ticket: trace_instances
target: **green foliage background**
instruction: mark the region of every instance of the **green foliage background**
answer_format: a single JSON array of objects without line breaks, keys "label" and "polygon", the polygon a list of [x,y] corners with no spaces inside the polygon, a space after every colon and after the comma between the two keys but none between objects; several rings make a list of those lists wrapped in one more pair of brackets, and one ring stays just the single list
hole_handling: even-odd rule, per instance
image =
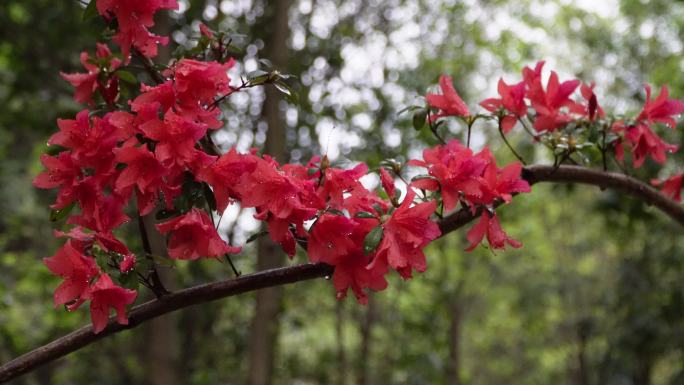
[{"label": "green foliage background", "polygon": [[[408,282],[393,278],[389,289],[372,297],[372,310],[348,300],[336,303],[331,283],[321,280],[288,286],[277,353],[275,384],[356,384],[365,365],[372,384],[457,384],[449,364],[449,331],[457,314],[460,350],[458,381],[463,384],[684,384],[684,241],[681,228],[643,204],[612,192],[579,187],[541,185],[500,212],[505,230],[526,245],[520,250],[494,254],[485,249],[464,253],[464,230],[437,242],[428,251],[429,271]],[[292,58],[286,71],[298,75],[301,107],[284,106],[293,161],[324,152],[367,162],[374,168],[383,158],[407,159],[432,140],[427,134],[414,132],[407,117],[397,115],[443,73],[452,74],[462,95],[472,108],[491,91],[502,73],[510,83],[524,66],[545,58],[565,75],[598,82],[602,104],[623,112],[634,110],[643,99],[641,83],[669,84],[673,96],[684,99],[683,55],[684,8],[680,2],[621,0],[607,16],[572,1],[404,1],[297,0],[290,13]],[[92,49],[102,25],[82,19],[83,6],[77,1],[5,0],[0,4],[0,361],[4,362],[87,322],[86,309],[73,313],[52,309],[52,291],[58,282],[39,261],[57,248],[47,213],[53,194],[33,189],[31,179],[40,171],[39,157],[58,117],[70,117],[81,108],[71,100],[71,89],[58,73],[79,71],[78,52]],[[247,295],[197,307],[180,314],[182,384],[244,383],[246,367],[246,343],[253,296]],[[19,384],[105,384],[144,383],[148,361],[144,354],[146,326],[105,340],[15,381]],[[184,1],[185,12],[169,19],[175,42],[182,44],[194,30],[186,26],[195,19],[247,35],[243,62],[256,59],[269,31],[270,5],[263,1]],[[230,122],[217,137],[225,146],[263,144],[265,128],[259,117],[263,95],[256,91],[225,109]],[[229,277],[227,266],[211,261],[175,266],[181,287]],[[381,81],[350,76],[354,59],[380,46],[386,59],[369,67]],[[370,352],[362,363],[362,330],[371,311]],[[252,271],[255,251],[249,247],[236,261],[243,272]],[[544,161],[546,157],[513,135],[526,157]],[[479,127],[480,139],[500,148],[491,127]],[[655,176],[658,168],[650,163],[636,174],[645,179]],[[684,160],[680,154],[665,169],[681,171]],[[456,137],[464,135],[461,126],[449,127]],[[670,140],[681,144],[681,134],[671,133]],[[514,160],[502,149],[498,160]],[[358,138],[353,142],[336,139],[329,136]],[[239,240],[244,230],[230,231]],[[403,52],[409,58],[392,61]]]}]

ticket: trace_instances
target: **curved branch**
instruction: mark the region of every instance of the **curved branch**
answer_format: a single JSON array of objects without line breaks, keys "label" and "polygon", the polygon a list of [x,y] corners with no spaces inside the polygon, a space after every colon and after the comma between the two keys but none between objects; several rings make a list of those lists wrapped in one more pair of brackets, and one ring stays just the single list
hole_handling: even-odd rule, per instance
[{"label": "curved branch", "polygon": [[[241,276],[237,278],[188,288],[136,306],[129,312],[129,325],[120,325],[112,320],[100,334],[93,334],[90,324],[0,366],[0,382],[6,382],[30,371],[41,365],[57,359],[105,337],[130,328],[167,313],[191,306],[264,288],[292,283],[331,275],[334,271],[331,266],[323,264],[303,264],[297,266],[278,268]],[[663,195],[650,186],[634,178],[621,174],[590,169],[577,166],[559,166],[534,165],[523,168],[522,177],[531,184],[542,182],[580,183],[614,189],[630,194],[658,208],[677,222],[684,226],[684,207]],[[465,225],[479,215],[468,210],[459,210],[443,218],[439,223],[443,236]]]},{"label": "curved branch", "polygon": [[38,366],[54,360],[103,338],[121,331],[132,328],[153,318],[187,307],[264,288],[317,278],[332,274],[333,270],[331,266],[323,264],[304,264],[295,266],[273,269],[242,276],[237,278],[193,287],[178,291],[134,307],[129,313],[129,325],[120,325],[112,320],[101,333],[93,334],[91,325],[84,326],[72,332],[3,365],[0,369],[0,382],[5,382],[29,371]]},{"label": "curved branch", "polygon": [[522,177],[531,184],[543,182],[577,183],[597,186],[602,189],[609,188],[627,193],[641,200],[645,203],[656,207],[673,220],[684,226],[684,206],[662,194],[658,190],[639,180],[623,174],[591,169],[580,166],[561,166],[557,168],[545,165],[534,165],[523,168]]}]

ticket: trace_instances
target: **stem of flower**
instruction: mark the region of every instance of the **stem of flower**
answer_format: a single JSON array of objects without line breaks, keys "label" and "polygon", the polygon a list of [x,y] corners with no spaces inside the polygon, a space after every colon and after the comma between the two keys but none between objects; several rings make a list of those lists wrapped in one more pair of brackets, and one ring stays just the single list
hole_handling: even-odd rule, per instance
[{"label": "stem of flower", "polygon": [[520,156],[508,141],[505,135],[501,126],[501,122],[499,122],[499,126],[498,130],[501,137],[505,144],[519,161],[524,165],[528,165],[527,164],[524,160],[521,155]]}]

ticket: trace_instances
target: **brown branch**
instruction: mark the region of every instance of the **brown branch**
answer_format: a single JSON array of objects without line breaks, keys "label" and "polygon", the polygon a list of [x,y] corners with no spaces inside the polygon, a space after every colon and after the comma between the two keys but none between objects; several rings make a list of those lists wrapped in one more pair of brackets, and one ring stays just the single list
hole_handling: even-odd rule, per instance
[{"label": "brown branch", "polygon": [[158,316],[187,307],[264,288],[286,284],[330,275],[333,271],[331,266],[323,264],[303,264],[295,266],[273,269],[242,276],[237,278],[188,288],[145,303],[135,307],[129,312],[129,325],[120,325],[112,320],[106,328],[98,334],[94,334],[90,325],[81,328],[49,343],[3,365],[0,369],[0,382],[5,382],[29,371],[40,365],[47,363],[101,339],[126,329],[130,329]]},{"label": "brown branch", "polygon": [[540,165],[533,165],[523,168],[523,177],[531,184],[541,182],[574,183],[593,185],[603,189],[608,188],[627,193],[639,199],[649,205],[653,205],[679,224],[684,226],[684,206],[662,194],[651,186],[637,179],[623,174],[592,169],[580,166],[561,166],[556,169],[552,166]]},{"label": "brown branch", "polygon": [[[120,325],[111,319],[108,325],[100,334],[93,334],[92,327],[88,325],[21,356],[5,364],[0,367],[0,382],[8,381],[32,370],[39,366],[57,359],[105,337],[130,328],[167,313],[191,306],[264,288],[292,283],[331,275],[334,271],[331,266],[323,264],[304,264],[296,266],[279,268],[259,272],[223,281],[193,287],[176,292],[137,306],[129,312],[129,325]],[[534,165],[523,168],[523,177],[531,184],[543,182],[577,183],[615,189],[632,195],[651,205],[655,206],[684,227],[684,207],[663,195],[649,185],[626,175],[574,166],[559,166]],[[439,223],[443,236],[467,224],[478,215],[466,210],[460,210],[443,218]]]}]

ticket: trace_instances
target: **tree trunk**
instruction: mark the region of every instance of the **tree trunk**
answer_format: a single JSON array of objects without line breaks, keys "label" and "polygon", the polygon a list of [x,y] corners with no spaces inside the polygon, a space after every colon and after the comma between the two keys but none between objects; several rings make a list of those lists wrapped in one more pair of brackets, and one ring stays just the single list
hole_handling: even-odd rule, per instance
[{"label": "tree trunk", "polygon": [[336,315],[335,330],[337,342],[337,363],[338,367],[337,380],[337,385],[347,385],[347,363],[345,346],[344,341],[345,341],[343,329],[344,325],[344,302],[338,300],[335,305]]},{"label": "tree trunk", "polygon": [[449,304],[450,325],[448,333],[448,354],[449,352],[448,361],[446,367],[446,383],[452,385],[461,385],[461,356],[460,352],[461,338],[461,328],[463,313],[459,292],[453,294]]},{"label": "tree trunk", "polygon": [[368,303],[366,306],[365,316],[362,321],[360,329],[361,335],[361,342],[360,346],[357,373],[358,385],[369,385],[373,383],[370,374],[370,361],[372,349],[372,327],[376,320],[376,301],[378,300],[369,295]]},{"label": "tree trunk", "polygon": [[[144,356],[144,363],[146,370],[146,383],[150,385],[176,385],[182,383],[180,367],[180,338],[178,326],[179,317],[177,313],[171,313],[155,319],[146,326],[145,334],[146,338]],[[168,258],[168,252],[165,237],[157,231],[155,218],[157,210],[155,210],[143,218],[152,254]],[[172,290],[178,288],[176,273],[167,267],[157,266],[157,274],[167,289]],[[166,13],[157,17],[157,31],[163,35],[171,35],[171,21]],[[159,46],[157,62],[166,63],[171,57],[170,46]]]},{"label": "tree trunk", "polygon": [[[146,336],[144,364],[146,369],[146,383],[152,385],[175,385],[180,383],[179,360],[180,353],[178,323],[178,313],[171,313],[152,320],[146,325],[145,338]],[[165,238],[155,229],[155,211],[144,218],[145,227],[147,231],[151,251],[153,255],[168,257]],[[170,269],[158,266],[157,271],[161,280],[169,290],[174,288],[175,274]]]},{"label": "tree trunk", "polygon": [[[249,341],[249,364],[247,380],[247,385],[272,385],[273,371],[277,345],[279,322],[279,317],[282,310],[283,287],[274,287],[261,290],[256,293],[256,300],[254,314],[251,323]],[[287,161],[286,132],[279,108],[280,97],[274,87],[269,86],[265,88],[266,96],[262,112],[268,128],[264,152],[270,155],[280,162]],[[278,70],[285,70],[288,59],[288,51],[286,46],[288,34],[288,14],[291,0],[280,0],[272,3],[272,17],[270,37],[266,43],[266,51],[268,58]],[[262,270],[273,268],[282,265],[284,259],[283,250],[268,237],[261,237],[258,242],[257,269]]]},{"label": "tree trunk", "polygon": [[579,385],[589,385],[589,375],[587,366],[586,349],[588,336],[586,331],[586,327],[581,322],[578,326],[577,335],[578,342],[577,357],[577,376],[576,383]]}]

